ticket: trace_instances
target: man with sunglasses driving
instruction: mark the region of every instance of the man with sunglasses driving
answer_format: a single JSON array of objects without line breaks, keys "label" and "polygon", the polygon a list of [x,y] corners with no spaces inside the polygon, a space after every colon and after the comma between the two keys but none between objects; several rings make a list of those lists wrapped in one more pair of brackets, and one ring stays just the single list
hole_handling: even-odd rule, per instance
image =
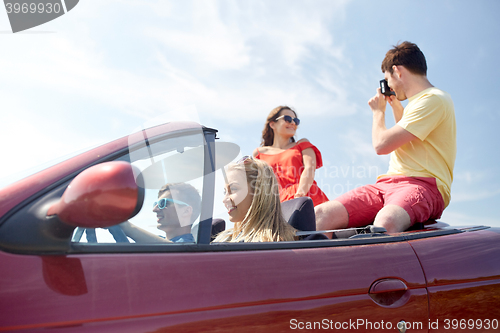
[{"label": "man with sunglasses driving", "polygon": [[192,185],[185,183],[170,183],[165,185],[159,190],[158,199],[153,205],[153,212],[156,213],[157,221],[157,228],[165,232],[166,237],[162,238],[138,227],[127,221],[120,225],[125,234],[137,243],[165,242],[196,242],[191,232],[191,226],[200,214],[201,204],[201,198],[199,193]]}]

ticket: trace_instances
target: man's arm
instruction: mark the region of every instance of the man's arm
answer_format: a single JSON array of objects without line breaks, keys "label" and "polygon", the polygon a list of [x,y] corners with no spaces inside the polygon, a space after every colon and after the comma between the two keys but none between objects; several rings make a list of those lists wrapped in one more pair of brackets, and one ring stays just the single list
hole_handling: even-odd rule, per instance
[{"label": "man's arm", "polygon": [[[397,124],[388,130],[385,124],[385,119],[386,101],[385,96],[381,94],[380,88],[379,88],[376,95],[371,99],[370,99],[368,103],[373,113],[372,138],[372,143],[375,150],[378,155],[388,154],[405,144],[416,138],[417,137],[407,131]],[[394,111],[394,115],[397,120],[398,115],[401,117],[403,112],[399,115],[400,109],[398,108]]]},{"label": "man's arm", "polygon": [[128,221],[119,224],[119,225],[126,235],[131,238],[137,243],[173,243],[167,239],[158,236],[143,229],[136,226]]},{"label": "man's arm", "polygon": [[392,95],[387,98],[387,102],[391,105],[392,108],[395,121],[397,124],[401,119],[403,115],[404,109],[404,108],[400,101],[397,99],[395,95]]}]

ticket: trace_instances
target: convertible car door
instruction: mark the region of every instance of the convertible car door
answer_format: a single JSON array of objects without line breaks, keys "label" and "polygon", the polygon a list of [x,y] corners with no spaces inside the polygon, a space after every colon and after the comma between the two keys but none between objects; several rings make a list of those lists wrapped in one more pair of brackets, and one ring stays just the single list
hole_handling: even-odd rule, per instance
[{"label": "convertible car door", "polygon": [[[412,332],[427,332],[428,304],[424,275],[413,250],[406,241],[400,241],[395,237],[382,237],[370,244],[369,240],[302,242],[283,244],[232,244],[208,245],[204,248],[196,245],[151,245],[136,245],[132,253],[92,254],[99,245],[79,245],[79,251],[86,253],[63,256],[35,256],[0,253],[3,262],[10,262],[19,269],[4,272],[0,277],[1,288],[2,330],[28,329],[32,331],[50,329],[68,332],[271,332],[287,332],[294,330],[342,329],[348,331],[376,332],[385,329],[397,330],[398,325],[412,328]],[[128,247],[120,244],[114,251],[118,252]],[[320,243],[331,244],[323,247]]]},{"label": "convertible car door", "polygon": [[415,250],[423,267],[427,281],[429,294],[430,314],[429,326],[432,332],[444,331],[463,332],[487,332],[498,331],[500,316],[500,256],[500,232],[498,228],[477,227],[473,228],[465,228],[463,233],[436,238],[428,238],[409,242]]}]

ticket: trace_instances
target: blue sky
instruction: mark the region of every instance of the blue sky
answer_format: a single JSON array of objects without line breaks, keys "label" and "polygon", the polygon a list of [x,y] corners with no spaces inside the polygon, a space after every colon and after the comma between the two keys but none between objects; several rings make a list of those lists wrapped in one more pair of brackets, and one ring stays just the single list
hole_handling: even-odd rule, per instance
[{"label": "blue sky", "polygon": [[[22,171],[76,151],[126,135],[144,125],[173,120],[191,119],[218,129],[222,140],[238,143],[244,154],[249,154],[258,146],[265,117],[276,105],[289,105],[295,108],[302,122],[297,136],[307,138],[322,151],[325,166],[317,171],[316,181],[331,199],[358,185],[373,183],[378,175],[387,171],[388,156],[377,156],[371,146],[371,112],[366,103],[373,96],[381,78],[380,64],[387,50],[400,41],[406,40],[417,43],[427,57],[429,79],[432,84],[450,93],[454,101],[458,128],[458,148],[451,202],[441,220],[453,225],[482,224],[500,226],[500,218],[496,211],[500,197],[499,162],[498,153],[500,113],[497,106],[500,85],[498,59],[500,52],[500,2],[492,0],[464,1],[460,0],[386,1],[363,0],[359,1],[271,1],[267,0],[213,1],[81,0],[73,10],[55,20],[21,33],[12,34],[6,12],[0,9],[0,157],[0,185],[4,185]],[[387,126],[393,126],[394,122],[388,106]]]}]

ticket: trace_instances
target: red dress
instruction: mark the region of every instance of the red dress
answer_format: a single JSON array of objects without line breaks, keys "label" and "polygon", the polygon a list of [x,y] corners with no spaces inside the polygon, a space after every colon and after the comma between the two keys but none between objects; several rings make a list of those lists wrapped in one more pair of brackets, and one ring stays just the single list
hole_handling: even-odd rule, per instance
[{"label": "red dress", "polygon": [[[302,153],[303,149],[311,148],[314,150],[316,157],[316,169],[320,168],[322,165],[322,159],[320,151],[313,145],[309,142],[302,142],[278,154],[264,154],[259,152],[255,157],[267,162],[272,167],[280,185],[280,198],[281,202],[293,199],[298,187],[301,175],[304,169]],[[329,200],[317,185],[316,181],[314,181],[307,195],[313,199],[314,206],[318,205]]]}]

